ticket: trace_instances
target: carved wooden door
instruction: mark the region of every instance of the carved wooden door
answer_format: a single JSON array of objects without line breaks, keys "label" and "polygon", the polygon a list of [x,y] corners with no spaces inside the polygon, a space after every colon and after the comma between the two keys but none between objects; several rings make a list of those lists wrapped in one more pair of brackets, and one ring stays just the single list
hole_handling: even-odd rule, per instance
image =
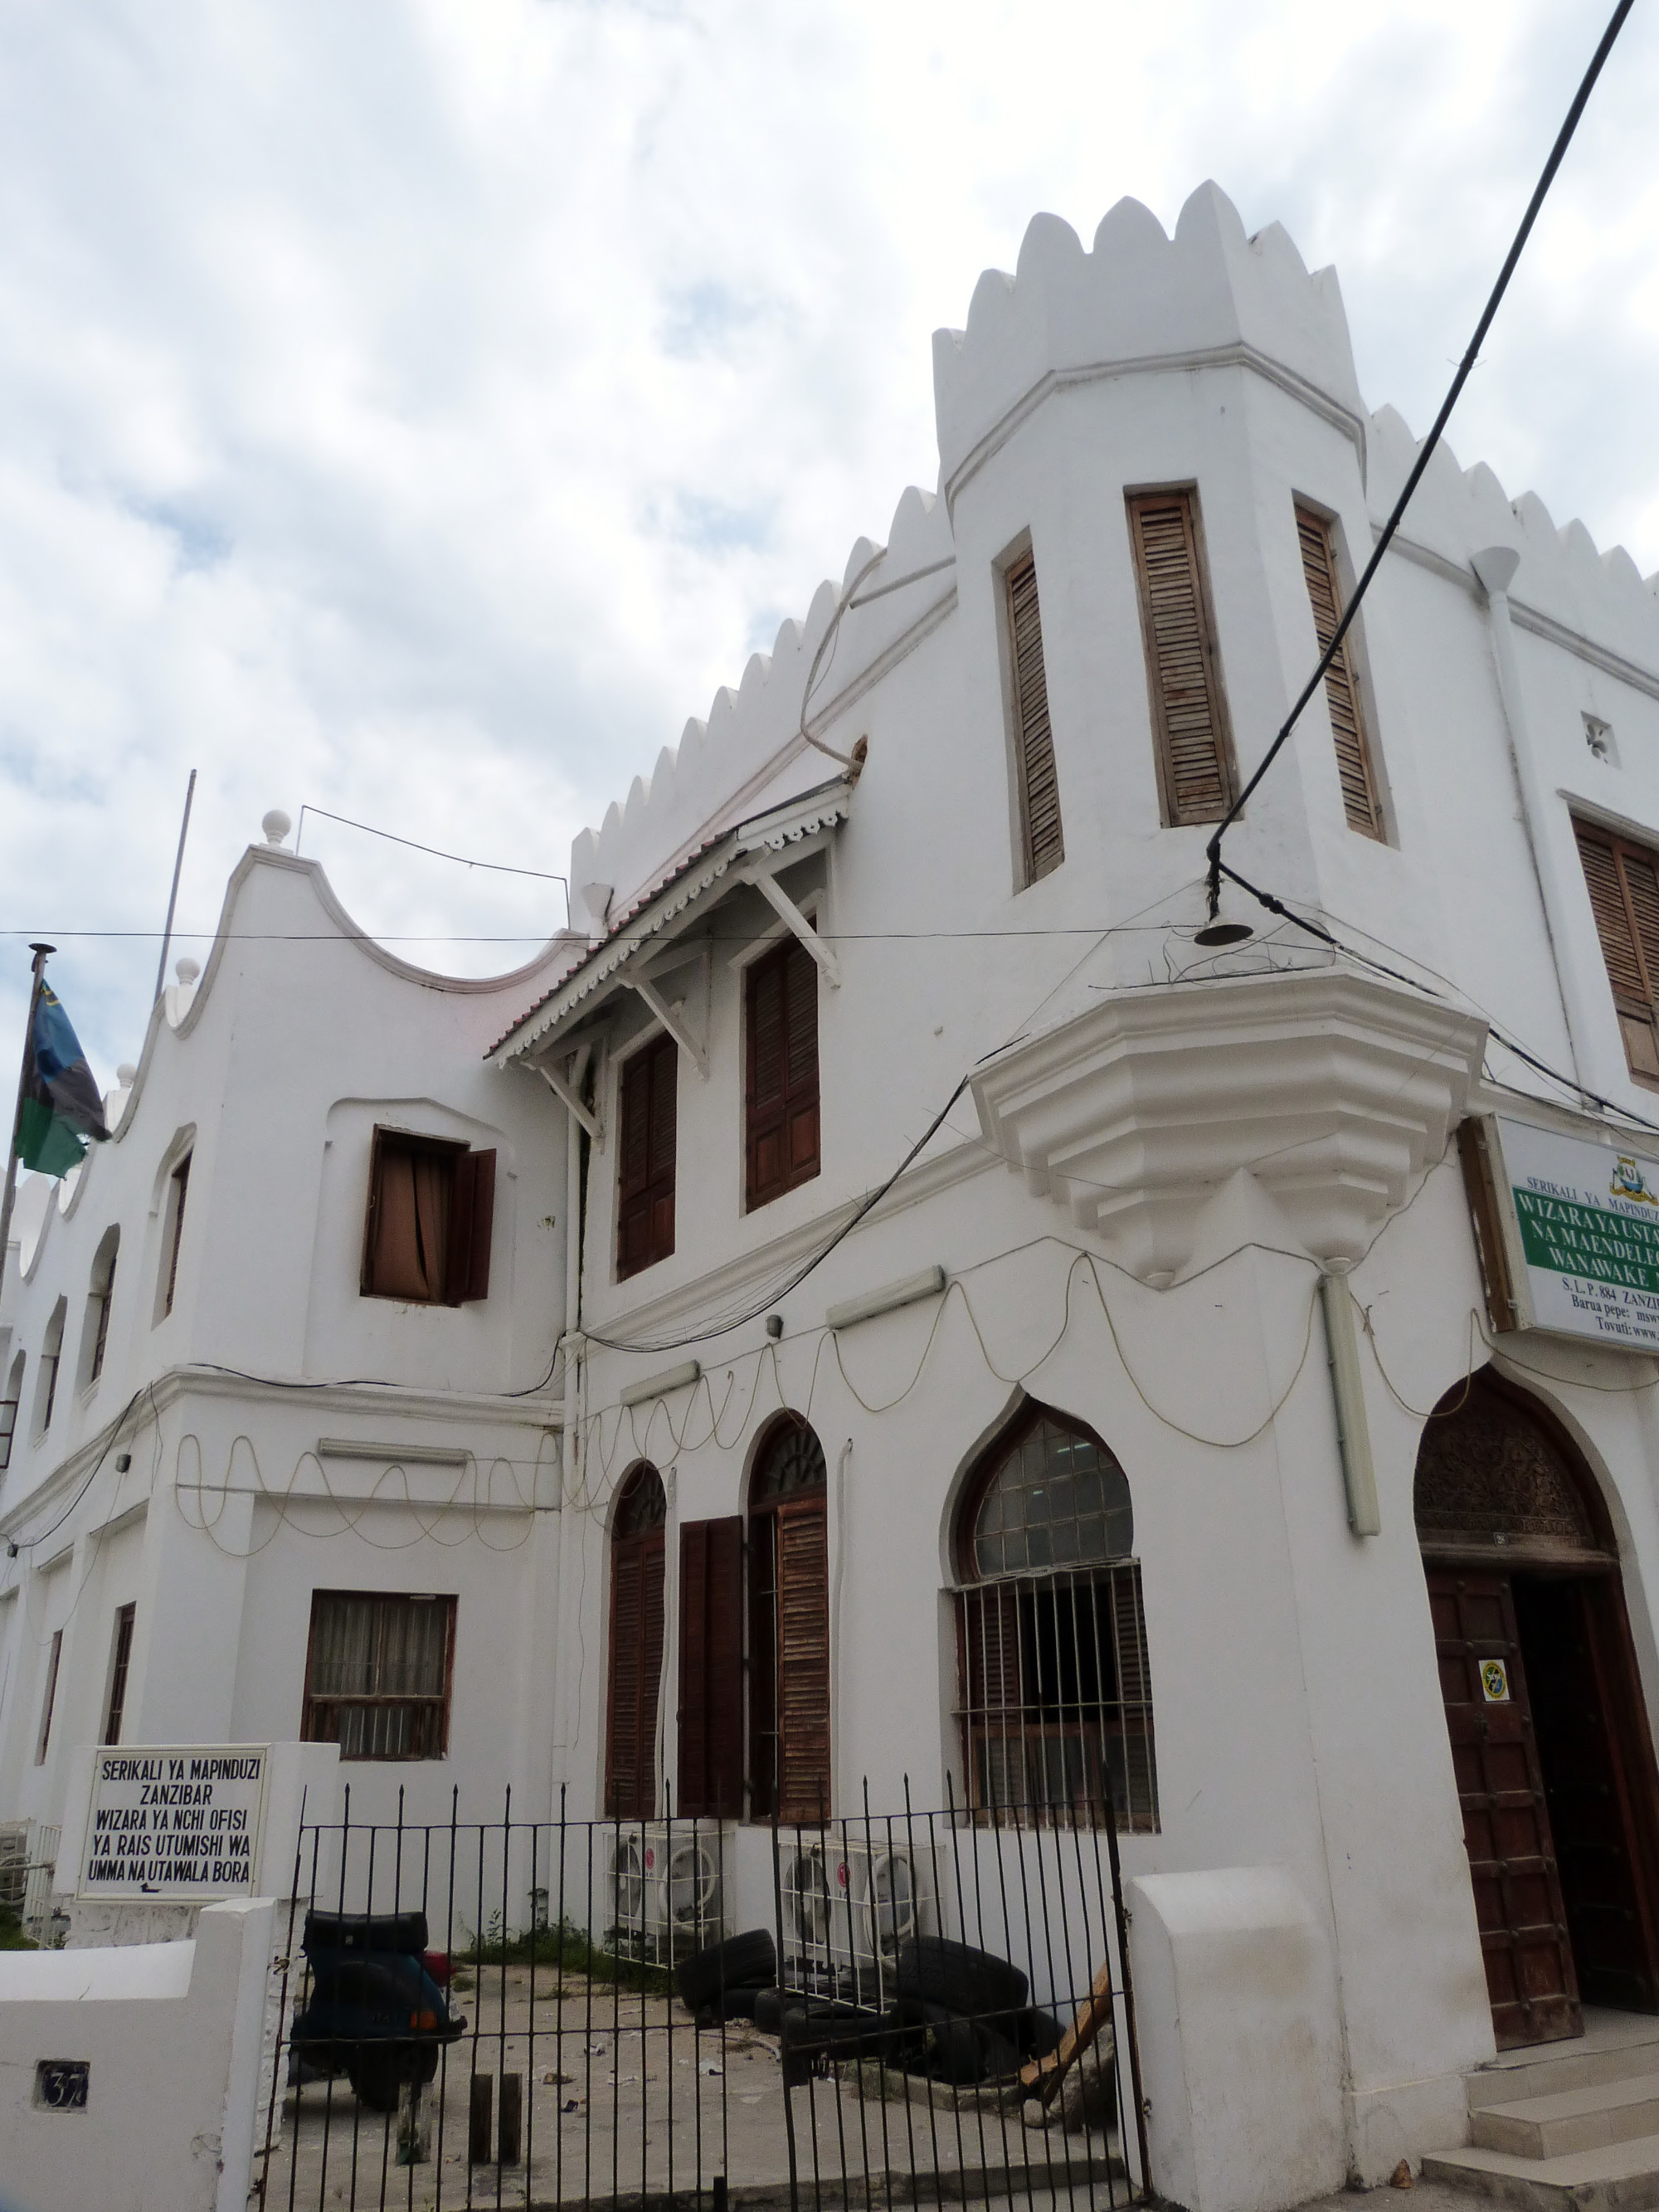
[{"label": "carved wooden door", "polygon": [[1427,1577],[1440,1674],[1498,2045],[1501,2049],[1582,2034],[1582,2010],[1508,1576],[1430,1565]]}]

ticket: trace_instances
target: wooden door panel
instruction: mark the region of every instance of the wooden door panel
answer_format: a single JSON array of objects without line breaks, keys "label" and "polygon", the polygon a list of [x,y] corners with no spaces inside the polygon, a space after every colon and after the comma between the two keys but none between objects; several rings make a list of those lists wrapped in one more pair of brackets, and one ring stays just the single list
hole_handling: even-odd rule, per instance
[{"label": "wooden door panel", "polygon": [[[1501,2048],[1581,2034],[1582,2013],[1510,1583],[1507,1576],[1430,1568],[1428,1580],[1438,1666],[1497,2040]],[[1484,1662],[1496,1662],[1501,1673],[1487,1681]]]}]

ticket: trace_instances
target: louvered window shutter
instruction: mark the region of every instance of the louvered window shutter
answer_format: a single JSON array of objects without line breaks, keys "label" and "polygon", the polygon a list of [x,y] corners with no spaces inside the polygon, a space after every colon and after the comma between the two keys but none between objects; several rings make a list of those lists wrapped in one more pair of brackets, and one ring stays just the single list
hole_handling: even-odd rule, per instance
[{"label": "louvered window shutter", "polygon": [[447,1303],[453,1305],[488,1297],[495,1176],[495,1152],[490,1151],[460,1152],[454,1160],[447,1261]]},{"label": "louvered window shutter", "polygon": [[1631,1073],[1644,1085],[1659,1087],[1659,876],[1654,854],[1623,839],[1575,819],[1575,833]]},{"label": "louvered window shutter", "polygon": [[740,1818],[743,1802],[743,1521],[733,1517],[684,1523],[681,1530],[678,1814],[685,1817]]},{"label": "louvered window shutter", "polygon": [[746,1126],[747,1206],[752,1210],[818,1175],[820,1164],[817,964],[796,940],[791,937],[750,967],[746,980],[748,1027]]},{"label": "louvered window shutter", "polygon": [[1011,566],[1006,574],[1012,690],[1016,725],[1016,757],[1025,881],[1033,882],[1058,866],[1064,859],[1063,836],[1047,688],[1041,613],[1034,555],[1028,553]]},{"label": "louvered window shutter", "polygon": [[1133,495],[1127,505],[1139,590],[1161,802],[1166,823],[1173,826],[1215,821],[1225,814],[1235,796],[1237,781],[1205,570],[1195,493],[1188,489]]},{"label": "louvered window shutter", "polygon": [[[1350,828],[1379,840],[1384,836],[1382,816],[1352,657],[1350,635],[1326,672],[1326,691],[1346,818]],[[1328,647],[1342,613],[1330,524],[1322,517],[1298,503],[1295,509],[1303,564],[1321,656]]]},{"label": "louvered window shutter", "polygon": [[613,1543],[605,1808],[607,1818],[650,1818],[656,1810],[655,1768],[656,1732],[664,1640],[664,1531],[660,1526]]},{"label": "louvered window shutter", "polygon": [[787,1821],[813,1822],[827,1818],[830,1810],[829,1619],[827,1574],[827,1520],[825,1501],[820,1497],[781,1504],[777,1510],[777,1686],[779,1748],[779,1817]]},{"label": "louvered window shutter", "polygon": [[678,1049],[672,1038],[659,1035],[623,1065],[621,1084],[617,1276],[623,1279],[672,1254],[674,1247]]}]

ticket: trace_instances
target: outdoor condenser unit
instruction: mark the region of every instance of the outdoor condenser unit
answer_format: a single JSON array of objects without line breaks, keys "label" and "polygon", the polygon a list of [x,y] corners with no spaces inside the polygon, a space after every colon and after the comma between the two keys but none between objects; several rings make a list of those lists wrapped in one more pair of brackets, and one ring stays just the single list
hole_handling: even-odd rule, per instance
[{"label": "outdoor condenser unit", "polygon": [[649,1822],[625,1824],[611,1832],[608,1845],[609,1875],[605,1908],[617,1950],[654,1964],[667,1964],[722,1938],[725,1933],[722,1889],[722,1835],[717,1826]]}]

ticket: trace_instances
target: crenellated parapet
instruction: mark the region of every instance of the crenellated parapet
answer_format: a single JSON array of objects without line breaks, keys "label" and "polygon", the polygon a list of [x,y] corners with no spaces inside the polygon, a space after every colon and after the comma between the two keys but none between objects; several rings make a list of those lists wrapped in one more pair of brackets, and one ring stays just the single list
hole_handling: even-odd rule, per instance
[{"label": "crenellated parapet", "polygon": [[[1489,466],[1480,462],[1465,470],[1443,439],[1430,461],[1401,526],[1403,540],[1468,573],[1472,555],[1494,545],[1510,546],[1522,557],[1514,587],[1514,598],[1650,672],[1659,672],[1659,574],[1644,580],[1622,545],[1601,553],[1583,523],[1575,519],[1559,528],[1540,497],[1529,491],[1513,499]],[[1368,419],[1368,501],[1378,521],[1391,509],[1420,451],[1420,442],[1393,406],[1383,406]]]},{"label": "crenellated parapet", "polygon": [[935,400],[943,483],[947,497],[981,447],[1054,383],[1133,366],[1158,367],[1253,356],[1358,424],[1364,416],[1343,303],[1334,269],[1310,273],[1288,234],[1277,223],[1249,238],[1231,201],[1211,181],[1187,199],[1171,239],[1149,209],[1123,198],[1103,218],[1090,252],[1060,218],[1041,213],[1028,225],[1013,276],[988,270],[975,288],[965,330],[934,332]]}]

